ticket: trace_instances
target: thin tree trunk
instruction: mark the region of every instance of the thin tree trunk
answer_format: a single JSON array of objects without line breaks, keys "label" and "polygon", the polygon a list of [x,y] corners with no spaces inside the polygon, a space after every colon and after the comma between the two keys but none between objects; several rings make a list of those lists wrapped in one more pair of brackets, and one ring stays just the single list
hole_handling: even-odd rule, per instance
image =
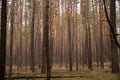
[{"label": "thin tree trunk", "polygon": [[28,58],[28,54],[27,47],[28,49],[28,44],[27,39],[28,41],[27,37],[28,39],[27,28],[27,1],[25,0],[25,38],[26,36],[25,42],[26,46],[25,44],[25,55],[26,53],[25,58],[26,58],[25,61],[25,66],[26,70],[25,68],[27,74],[27,70]]},{"label": "thin tree trunk", "polygon": [[[20,67],[21,71],[22,69],[22,58],[23,48],[22,50],[23,46],[23,42],[22,31],[22,21],[23,17],[22,19],[23,11],[23,2],[24,1],[20,0],[20,9],[19,7],[20,11],[20,12],[19,16],[20,15],[19,19],[20,17],[19,22],[20,20],[19,27],[19,39],[20,37],[19,41],[20,39],[19,48],[19,52],[18,55],[19,53],[18,60],[19,60],[18,63],[18,71]],[[18,0],[18,2],[19,2],[19,1]]]},{"label": "thin tree trunk", "polygon": [[100,64],[101,68],[104,68],[103,55],[103,51],[104,49],[103,46],[104,48],[103,43],[103,34],[104,22],[103,24],[104,16],[103,8],[103,4],[102,0],[99,0],[99,8],[100,22],[100,46],[99,44],[100,48]]},{"label": "thin tree trunk", "polygon": [[12,62],[13,52],[13,32],[14,28],[13,30],[14,22],[14,7],[15,1],[13,0],[12,1],[11,14],[11,33],[10,46],[10,58],[9,62],[10,60],[9,65],[9,80],[12,80],[12,68],[13,60]]},{"label": "thin tree trunk", "polygon": [[30,57],[31,63],[30,61],[31,66],[29,67],[31,67],[31,71],[34,72],[35,70],[34,66],[35,68],[35,62],[34,61],[35,57],[34,52],[34,26],[35,12],[35,0],[32,0],[31,2],[32,8],[31,17],[32,15],[31,21],[32,25],[31,23],[31,30],[30,43],[31,47],[30,45],[31,50],[30,54],[31,52]]},{"label": "thin tree trunk", "polygon": [[72,18],[71,20],[72,14],[72,1],[70,0],[68,2],[68,32],[69,44],[69,71],[73,71],[72,64],[73,64],[72,61],[72,41],[71,38],[72,40],[71,35],[71,22]]}]

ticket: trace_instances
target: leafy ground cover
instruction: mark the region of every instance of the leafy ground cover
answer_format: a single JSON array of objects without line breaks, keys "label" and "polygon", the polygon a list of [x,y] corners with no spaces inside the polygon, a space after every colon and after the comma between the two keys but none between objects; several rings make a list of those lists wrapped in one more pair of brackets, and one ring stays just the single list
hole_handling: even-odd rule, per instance
[{"label": "leafy ground cover", "polygon": [[[70,73],[67,69],[63,68],[53,68],[52,72],[52,76],[62,77],[60,78],[53,78],[50,80],[120,80],[120,74],[111,74],[110,69],[106,68],[104,70],[99,68],[95,68],[93,69],[95,70],[91,71],[86,68],[80,68],[78,72],[75,71],[75,70],[71,72]],[[39,77],[43,77],[47,76],[44,74],[40,74],[40,70],[36,68],[36,72],[35,73],[31,73],[30,69],[29,71],[28,69],[26,73],[26,70],[22,69],[21,72],[20,70],[18,74],[17,68],[14,68],[13,71],[13,77],[17,77],[15,76],[22,77],[20,76],[24,77],[22,76],[31,77],[37,76]],[[34,79],[35,80],[45,80],[45,78],[37,78],[39,79]],[[28,79],[15,79],[18,80],[26,80]],[[8,77],[8,72],[6,72],[6,77]],[[33,79],[29,79],[29,80],[33,80]]]}]

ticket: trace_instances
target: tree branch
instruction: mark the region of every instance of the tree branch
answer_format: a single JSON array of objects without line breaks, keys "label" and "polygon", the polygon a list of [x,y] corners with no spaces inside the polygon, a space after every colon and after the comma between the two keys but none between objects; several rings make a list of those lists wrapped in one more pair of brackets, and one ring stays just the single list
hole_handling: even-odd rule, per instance
[{"label": "tree branch", "polygon": [[117,40],[116,36],[114,32],[113,27],[109,18],[108,15],[107,9],[105,3],[106,3],[105,0],[103,0],[104,10],[107,20],[108,23],[110,27],[111,32],[115,41],[115,42],[120,49],[120,45],[118,41]]}]

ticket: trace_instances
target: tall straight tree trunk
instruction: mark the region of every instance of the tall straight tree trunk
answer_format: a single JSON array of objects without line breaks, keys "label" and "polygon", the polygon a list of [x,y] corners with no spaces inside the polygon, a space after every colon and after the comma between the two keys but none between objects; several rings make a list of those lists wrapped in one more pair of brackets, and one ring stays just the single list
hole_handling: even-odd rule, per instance
[{"label": "tall straight tree trunk", "polygon": [[[95,31],[94,32],[95,32],[94,34],[96,39],[96,62],[97,62],[97,67],[99,67],[99,53],[100,53],[100,50],[99,50],[99,40],[98,41],[99,33],[96,34],[96,32],[100,31],[98,29],[99,26],[97,28],[98,18],[96,18],[96,20],[95,19],[96,22],[94,26],[95,26]],[[98,9],[97,8],[99,7],[97,6],[97,1],[95,0],[94,1],[96,6],[95,6],[95,11],[92,11],[96,13],[96,17],[98,16]],[[94,5],[93,5],[94,6]],[[96,35],[95,34],[96,34]]]},{"label": "tall straight tree trunk", "polygon": [[[60,67],[63,67],[63,48],[64,50],[63,43],[63,21],[64,20],[60,19],[61,12],[63,12],[63,8],[60,10],[60,5],[59,6],[59,19],[61,20],[60,33],[60,38],[61,44],[60,42],[61,47],[60,60]],[[61,6],[63,7],[63,4],[64,4],[62,0],[61,2]],[[59,3],[60,4],[60,0]],[[59,22],[60,22],[60,21],[59,20]]]},{"label": "tall straight tree trunk", "polygon": [[41,11],[42,13],[42,7],[41,9],[42,4],[42,0],[39,1],[38,9],[36,10],[38,10],[37,15],[38,19],[37,17],[37,31],[36,36],[37,40],[36,38],[37,44],[36,45],[37,49],[36,47],[37,52],[36,50],[37,56],[38,68],[42,67],[41,66],[41,43],[42,45],[41,40],[41,30],[42,26],[40,22],[40,19],[42,19],[41,15],[42,17]]},{"label": "tall straight tree trunk", "polygon": [[[96,16],[97,14],[96,9],[96,5],[95,0],[92,0],[92,5],[93,13],[92,11],[93,15],[92,14],[93,18],[93,25],[94,29],[93,27],[94,32],[92,34],[94,39],[91,41],[95,43],[93,47],[94,49],[94,50],[93,54],[94,52],[94,60],[96,60],[97,64],[98,66],[98,60],[97,62],[98,59],[95,59],[96,58],[98,57],[96,57],[97,55],[97,39],[96,39],[98,34],[96,34],[97,32],[97,26],[96,28],[97,24],[96,26],[97,20]],[[95,7],[94,5],[95,2]]]},{"label": "tall straight tree trunk", "polygon": [[76,14],[75,20],[76,18],[75,23],[75,28],[74,26],[75,30],[75,47],[76,59],[76,70],[77,72],[79,67],[78,64],[78,57],[79,59],[78,54],[78,28],[77,24],[78,26],[77,17],[78,17],[77,14],[77,8],[78,10],[77,5],[77,0],[75,0],[75,16]]},{"label": "tall straight tree trunk", "polygon": [[100,29],[99,27],[100,31],[100,46],[99,44],[100,48],[100,64],[101,68],[104,68],[103,53],[104,48],[102,47],[104,47],[103,44],[103,34],[104,22],[103,24],[104,16],[103,8],[103,4],[102,0],[99,0],[99,9],[100,21],[99,19],[100,23],[100,27],[99,25]]},{"label": "tall straight tree trunk", "polygon": [[43,15],[44,19],[43,17],[43,53],[46,54],[46,58],[47,68],[47,76],[46,80],[50,80],[51,72],[50,59],[49,46],[49,0],[43,0],[44,4]]},{"label": "tall straight tree trunk", "polygon": [[22,18],[23,12],[23,0],[21,0],[16,3],[20,2],[20,9],[19,7],[20,11],[20,12],[19,16],[20,14],[19,20],[19,25],[18,23],[19,27],[19,39],[20,37],[19,41],[20,39],[19,48],[19,52],[18,55],[19,53],[18,60],[18,71],[19,73],[19,68],[22,69],[22,56],[23,48],[22,50],[23,46],[22,48],[23,43],[22,30],[22,22],[23,16]]},{"label": "tall straight tree trunk", "polygon": [[35,65],[35,64],[34,60],[35,58],[34,51],[34,26],[35,12],[35,0],[32,0],[31,2],[32,8],[31,6],[32,10],[31,15],[32,16],[31,21],[32,25],[31,23],[31,30],[30,43],[31,46],[30,47],[31,51],[30,54],[31,52],[30,57],[31,62],[30,63],[31,71],[34,72],[35,70],[34,71],[35,67],[34,69]]},{"label": "tall straight tree trunk", "polygon": [[12,80],[12,62],[13,64],[12,60],[13,48],[13,32],[14,20],[14,7],[15,1],[13,0],[12,1],[11,14],[11,33],[10,46],[10,58],[9,62],[10,60],[9,65],[9,80]]},{"label": "tall straight tree trunk", "polygon": [[88,43],[87,39],[88,41],[87,32],[85,27],[86,25],[85,26],[86,19],[86,15],[85,4],[85,0],[81,0],[81,6],[80,4],[81,9],[80,7],[81,11],[81,15],[83,16],[81,16],[82,20],[81,24],[84,30],[84,33],[83,33],[85,36],[85,43],[83,43],[84,38],[82,41],[83,46],[81,47],[83,47],[82,50],[83,48],[82,52],[81,57],[82,55],[81,59],[83,67],[85,65],[87,65],[87,50],[84,49],[88,49],[87,45]]},{"label": "tall straight tree trunk", "polygon": [[6,31],[7,17],[7,0],[2,0],[2,7],[1,11],[2,9],[1,14],[1,32],[0,45],[0,80],[4,80],[5,72],[5,66],[6,52]]},{"label": "tall straight tree trunk", "polygon": [[[118,48],[112,35],[111,38],[111,46],[112,44],[111,49],[111,53],[112,67],[111,65],[112,69],[112,73],[119,73],[119,67],[118,56],[118,52],[117,48]],[[116,7],[115,0],[110,0],[110,19],[115,35],[116,33]]]},{"label": "tall straight tree trunk", "polygon": [[[41,69],[41,74],[45,74],[46,72],[46,53],[44,51],[44,47],[43,46],[46,46],[43,44],[44,42],[44,38],[42,41],[43,43],[42,44],[42,56]],[[45,11],[45,2],[46,1],[42,0],[42,7],[43,5],[42,9],[43,7],[42,11]],[[44,13],[46,12],[43,12],[43,19],[44,21],[45,14]],[[44,26],[45,22],[43,21],[42,25],[43,23],[43,29],[44,31]],[[44,37],[44,33],[46,32],[43,32],[43,39]]]},{"label": "tall straight tree trunk", "polygon": [[89,12],[90,12],[89,8],[90,6],[90,2],[87,0],[85,1],[86,7],[85,5],[86,13],[85,12],[86,16],[85,18],[86,18],[85,22],[86,20],[85,24],[86,22],[85,26],[86,24],[86,35],[87,39],[86,37],[87,42],[86,44],[87,46],[87,50],[89,51],[87,51],[88,65],[88,69],[92,70],[93,69],[92,60],[92,52],[91,48],[92,50],[91,45],[91,35],[90,22],[90,18],[89,20],[90,15]]},{"label": "tall straight tree trunk", "polygon": [[25,38],[26,36],[25,43],[25,55],[26,53],[25,58],[26,58],[25,61],[25,66],[26,70],[25,68],[26,72],[27,74],[27,69],[28,57],[27,58],[28,51],[27,50],[28,46],[27,39],[28,41],[27,37],[28,39],[27,30],[27,1],[25,0]]},{"label": "tall straight tree trunk", "polygon": [[71,11],[72,7],[72,0],[69,0],[68,3],[68,32],[69,44],[69,71],[72,71],[73,70],[72,65],[72,46],[71,33],[71,22],[72,18],[71,20],[72,14],[72,9]]},{"label": "tall straight tree trunk", "polygon": [[[50,56],[50,60],[51,70],[52,68],[52,64],[53,60],[52,60],[54,49],[54,31],[56,23],[55,21],[56,19],[56,6],[57,2],[58,1],[54,0],[50,2],[51,6],[50,12],[51,10],[51,12],[49,16],[50,16],[52,17],[48,19],[51,21],[48,21],[52,24],[50,25],[49,23],[50,27],[50,33],[49,31],[50,35],[50,42],[49,40],[50,44],[49,42],[50,47],[49,48]],[[59,3],[58,2],[58,4],[59,4]],[[52,6],[52,4],[53,4],[53,5]]]},{"label": "tall straight tree trunk", "polygon": [[89,24],[88,25],[88,31],[89,35],[88,33],[89,38],[89,42],[87,43],[89,43],[89,47],[88,58],[88,67],[91,71],[93,69],[92,58],[92,57],[91,44],[91,30]]}]

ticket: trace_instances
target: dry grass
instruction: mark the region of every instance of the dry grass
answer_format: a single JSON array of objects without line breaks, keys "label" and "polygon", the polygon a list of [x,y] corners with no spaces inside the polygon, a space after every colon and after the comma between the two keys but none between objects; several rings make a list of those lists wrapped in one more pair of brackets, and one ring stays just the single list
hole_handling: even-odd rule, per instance
[{"label": "dry grass", "polygon": [[[92,71],[88,70],[86,67],[82,68],[79,68],[79,70],[77,73],[76,71],[70,72],[64,67],[61,67],[61,68],[57,66],[55,67],[53,67],[52,74],[52,76],[82,76],[84,77],[69,78],[62,78],[50,79],[53,80],[120,80],[120,74],[112,74],[110,73],[110,69],[106,67],[105,68],[104,70],[99,68],[94,68],[94,70]],[[34,73],[31,72],[29,66],[27,72],[26,72],[25,68],[20,71],[19,70],[19,75],[18,72],[18,71],[16,67],[14,65],[13,70],[13,76],[19,76],[17,75],[22,76],[45,76],[45,74],[40,74],[40,68],[39,70],[36,66],[36,72]],[[33,79],[36,80],[46,80],[44,79]],[[8,71],[8,67],[7,70],[5,71]],[[22,78],[21,80],[23,80]],[[26,80],[25,78],[24,80]],[[7,73],[8,75],[8,72]]]}]

